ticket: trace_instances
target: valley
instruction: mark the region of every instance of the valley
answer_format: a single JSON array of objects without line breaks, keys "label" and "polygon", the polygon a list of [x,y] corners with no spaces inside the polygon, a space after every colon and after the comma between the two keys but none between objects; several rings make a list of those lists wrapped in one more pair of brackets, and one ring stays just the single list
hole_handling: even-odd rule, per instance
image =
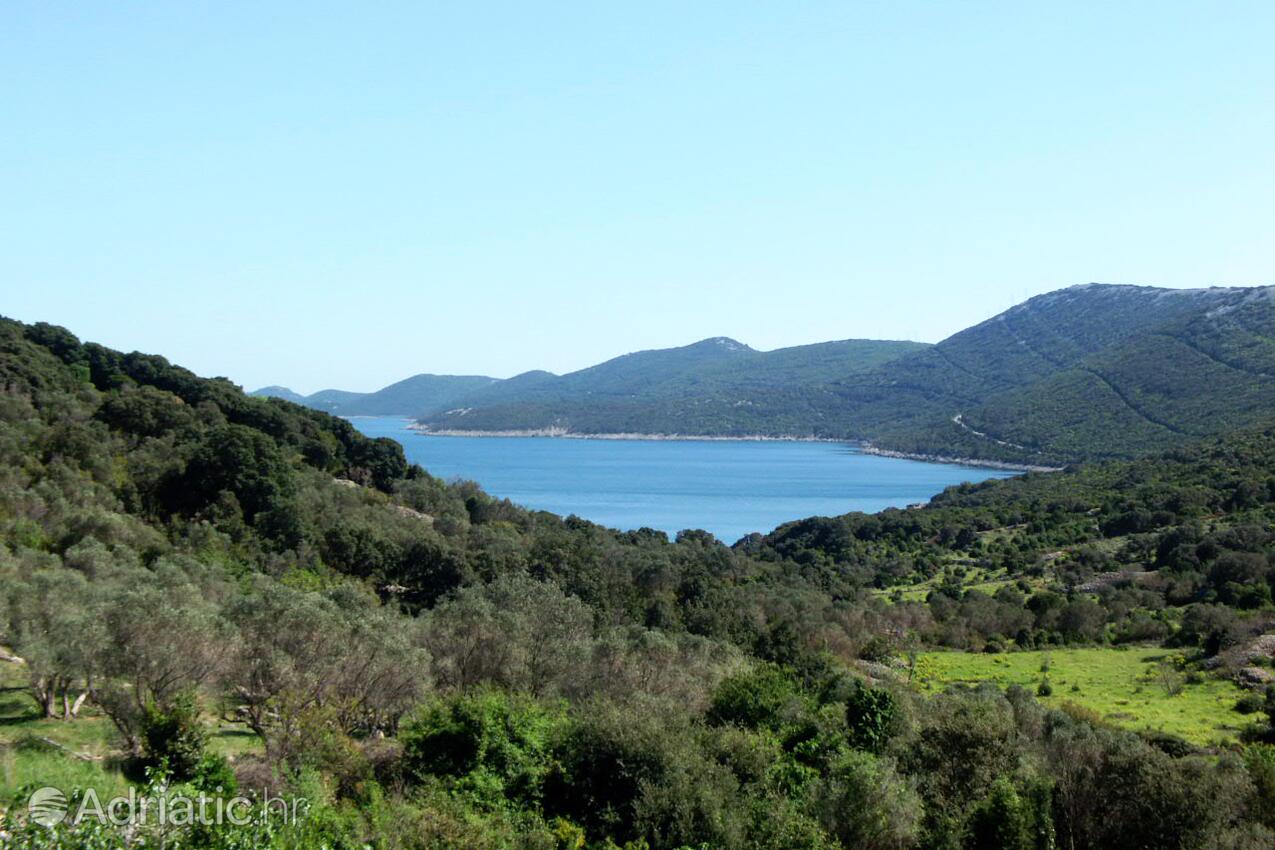
[{"label": "valley", "polygon": [[[161,358],[82,342],[62,327],[0,320],[0,534],[0,645],[13,660],[0,662],[0,788],[11,796],[3,819],[22,846],[119,839],[116,833],[51,830],[20,817],[33,782],[114,793],[129,789],[209,795],[270,787],[307,799],[306,818],[273,827],[224,827],[199,839],[209,846],[294,847],[396,841],[408,846],[740,847],[824,850],[853,845],[886,819],[897,847],[938,840],[1002,816],[1079,846],[1115,848],[1135,834],[1145,846],[1206,846],[1216,835],[1264,841],[1271,789],[1275,611],[1275,433],[1269,424],[1183,439],[1167,451],[948,486],[923,505],[793,519],[726,544],[705,530],[622,529],[519,505],[459,476],[437,477],[374,429],[281,399],[250,397],[225,379],[204,379]],[[834,451],[828,443],[541,440],[507,439],[505,466],[532,450]],[[957,474],[960,469],[857,455],[866,462]],[[1132,790],[1097,801],[1086,790],[1095,781]]]}]

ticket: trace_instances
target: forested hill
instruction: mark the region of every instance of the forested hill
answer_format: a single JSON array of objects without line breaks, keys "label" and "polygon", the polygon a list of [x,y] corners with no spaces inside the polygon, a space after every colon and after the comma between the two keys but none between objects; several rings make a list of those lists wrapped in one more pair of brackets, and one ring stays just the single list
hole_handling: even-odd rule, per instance
[{"label": "forested hill", "polygon": [[1185,290],[1089,285],[1040,296],[940,343],[928,352],[891,364],[863,380],[844,380],[838,388],[848,424],[891,448],[979,457],[1038,458],[1055,462],[1110,457],[1132,457],[1238,428],[1275,421],[1275,287]]},{"label": "forested hill", "polygon": [[277,385],[254,391],[253,395],[278,397],[339,415],[392,415],[431,418],[454,423],[458,428],[487,430],[485,423],[496,422],[506,429],[561,427],[553,423],[571,422],[571,430],[609,432],[627,431],[740,434],[786,433],[787,429],[806,430],[810,417],[817,415],[817,398],[824,390],[808,391],[834,379],[863,371],[927,347],[921,343],[867,340],[848,340],[760,352],[727,337],[714,337],[683,347],[635,352],[562,376],[543,371],[529,371],[506,380],[478,377],[419,375],[370,394],[327,390],[305,397]]},{"label": "forested hill", "polygon": [[[578,432],[805,435],[870,441],[881,448],[924,454],[1053,464],[1085,459],[1133,457],[1211,435],[1275,420],[1275,288],[1179,290],[1090,284],[1041,295],[930,347],[881,358],[864,355],[869,343],[838,343],[768,353],[763,360],[739,350],[715,371],[634,389],[619,381],[595,381],[611,363],[518,393],[501,392],[501,385],[470,397],[455,409],[424,416],[423,423],[437,430],[561,429]],[[787,368],[799,356],[807,368]]]},{"label": "forested hill", "polygon": [[863,372],[927,347],[923,344],[897,341],[849,340],[760,352],[728,338],[718,337],[680,348],[638,352],[556,378],[520,385],[504,381],[460,400],[456,409],[429,414],[422,419],[436,429],[491,430],[562,429],[579,433],[644,433],[714,435],[809,434],[811,422],[820,418],[827,395],[824,385],[833,378]]},{"label": "forested hill", "polygon": [[[500,502],[469,483],[445,484],[406,462],[397,442],[363,438],[346,421],[278,399],[251,398],[223,379],[203,379],[160,358],[82,343],[63,328],[0,320],[0,645],[22,684],[8,693],[73,730],[113,728],[112,755],[213,793],[262,785],[311,799],[309,818],[279,832],[194,834],[194,847],[460,847],[796,850],[944,847],[1267,848],[1275,833],[1275,734],[1267,721],[1275,702],[1254,691],[1236,722],[1230,742],[1178,739],[1134,714],[1099,716],[1076,702],[1040,702],[1023,687],[923,691],[914,652],[935,646],[987,652],[1038,647],[1165,643],[1189,675],[1233,697],[1260,635],[1271,633],[1275,547],[1275,431],[1254,429],[1149,458],[951,489],[924,508],[799,521],[728,547],[705,532],[617,531]],[[9,819],[0,822],[12,846],[121,847]],[[6,770],[37,757],[79,770],[107,770],[112,762],[81,762],[34,739],[0,747]],[[208,747],[207,720],[234,717],[240,748],[229,762]]]},{"label": "forested hill", "polygon": [[271,386],[253,391],[250,395],[264,397],[275,397],[341,416],[412,416],[435,410],[448,408],[469,393],[497,382],[497,379],[481,376],[463,376],[419,374],[370,393],[363,393],[331,389],[303,396],[285,387]]}]

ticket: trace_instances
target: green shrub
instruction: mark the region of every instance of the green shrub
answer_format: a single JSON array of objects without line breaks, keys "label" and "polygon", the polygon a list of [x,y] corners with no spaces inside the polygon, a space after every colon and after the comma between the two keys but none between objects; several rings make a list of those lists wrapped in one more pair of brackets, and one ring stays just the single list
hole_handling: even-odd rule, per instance
[{"label": "green shrub", "polygon": [[748,671],[729,677],[722,681],[714,693],[707,715],[708,722],[716,725],[733,724],[748,728],[766,728],[775,729],[782,725],[793,710],[800,707],[801,700],[796,683],[782,668],[772,664],[761,664]]},{"label": "green shrub", "polygon": [[1248,715],[1262,711],[1266,702],[1264,696],[1254,693],[1246,693],[1238,699],[1234,707],[1235,711],[1241,714]]},{"label": "green shrub", "polygon": [[894,695],[887,690],[860,684],[850,695],[846,701],[846,719],[849,743],[857,749],[875,753],[882,753],[890,738],[899,730],[900,712]]},{"label": "green shrub", "polygon": [[493,690],[469,695],[440,698],[428,704],[404,724],[399,736],[403,749],[402,761],[405,775],[418,783],[441,777],[457,792],[467,794],[487,805],[496,805],[508,799],[525,805],[539,803],[549,766],[549,749],[552,732],[564,721],[560,713],[526,697],[514,696]]},{"label": "green shrub", "polygon": [[165,769],[174,781],[183,782],[194,778],[204,758],[207,741],[207,732],[199,716],[199,709],[193,693],[186,692],[177,696],[168,706],[147,705],[141,724],[142,760],[144,767]]}]

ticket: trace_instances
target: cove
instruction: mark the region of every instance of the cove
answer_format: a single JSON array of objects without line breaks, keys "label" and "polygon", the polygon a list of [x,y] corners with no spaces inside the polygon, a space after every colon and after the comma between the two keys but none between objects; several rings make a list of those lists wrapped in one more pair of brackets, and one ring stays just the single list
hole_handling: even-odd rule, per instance
[{"label": "cove", "polygon": [[782,523],[810,516],[874,511],[923,502],[950,485],[1011,476],[1010,471],[869,455],[850,445],[826,442],[566,439],[547,437],[479,437],[422,435],[408,430],[409,418],[357,417],[349,420],[368,437],[390,437],[402,443],[408,459],[445,480],[460,478],[478,482],[487,492],[533,509],[578,516],[617,529],[653,528],[673,534],[685,528],[705,529],[728,544],[752,532],[767,532]]}]

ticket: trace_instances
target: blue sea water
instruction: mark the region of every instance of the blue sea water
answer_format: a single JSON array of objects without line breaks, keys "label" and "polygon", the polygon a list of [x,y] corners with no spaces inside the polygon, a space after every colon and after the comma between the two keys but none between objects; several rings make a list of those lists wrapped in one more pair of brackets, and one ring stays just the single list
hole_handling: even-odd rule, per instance
[{"label": "blue sea water", "polygon": [[673,533],[685,528],[705,529],[728,544],[753,531],[766,532],[787,521],[817,515],[835,515],[853,511],[871,512],[925,501],[949,485],[1010,476],[1007,471],[873,456],[843,444],[787,441],[606,440],[527,437],[471,437],[425,436],[407,430],[410,419],[362,417],[350,421],[368,436],[394,438],[403,444],[408,459],[443,479],[463,478],[479,482],[487,492],[530,508],[575,515],[618,529],[649,527]]}]

